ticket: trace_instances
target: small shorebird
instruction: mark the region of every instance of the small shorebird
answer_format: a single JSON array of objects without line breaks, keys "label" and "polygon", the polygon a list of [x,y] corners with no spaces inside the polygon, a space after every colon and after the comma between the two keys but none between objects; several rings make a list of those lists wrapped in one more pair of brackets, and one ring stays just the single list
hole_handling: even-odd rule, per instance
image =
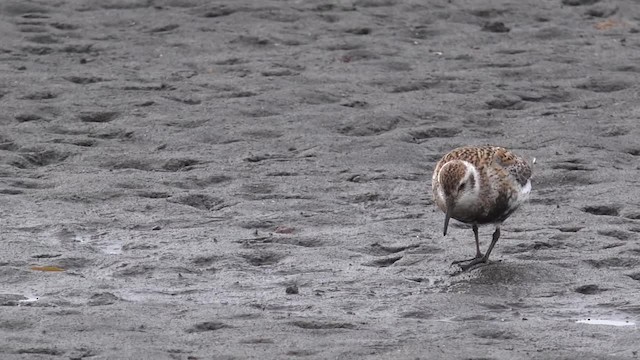
[{"label": "small shorebird", "polygon": [[[465,271],[480,263],[486,263],[492,250],[500,236],[500,225],[524,202],[528,199],[531,188],[530,178],[532,170],[527,161],[504,148],[495,146],[468,146],[454,149],[443,157],[436,165],[432,179],[432,188],[435,201],[438,207],[445,213],[444,234],[446,236],[450,218],[472,225],[476,244],[476,257],[453,262],[453,264],[468,263],[459,266]],[[495,224],[495,233],[485,255],[480,250],[478,235],[478,225]]]}]

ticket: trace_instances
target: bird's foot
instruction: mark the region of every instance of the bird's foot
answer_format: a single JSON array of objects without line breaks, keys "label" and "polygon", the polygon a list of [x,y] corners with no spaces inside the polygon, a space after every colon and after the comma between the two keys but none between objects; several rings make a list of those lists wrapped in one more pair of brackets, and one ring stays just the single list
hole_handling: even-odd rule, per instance
[{"label": "bird's foot", "polygon": [[487,257],[481,254],[477,254],[476,257],[468,259],[460,260],[452,262],[451,266],[456,265],[458,265],[460,269],[460,273],[470,270],[477,267],[477,266],[481,264],[485,264],[489,263]]},{"label": "bird's foot", "polygon": [[487,260],[484,256],[482,257],[476,257],[466,264],[462,265],[458,264],[462,272],[464,272],[474,268],[478,265],[481,264],[486,264],[488,259]]},{"label": "bird's foot", "polygon": [[479,254],[472,258],[460,260],[454,261],[451,264],[451,266],[455,265],[464,266],[458,264],[469,262],[473,262],[483,258],[483,254]]},{"label": "bird's foot", "polygon": [[451,266],[456,265],[462,267],[467,265],[459,265],[466,262],[470,263],[477,264],[478,261],[482,261],[485,257],[479,250],[475,257],[469,258],[471,259],[457,260],[451,263]]}]

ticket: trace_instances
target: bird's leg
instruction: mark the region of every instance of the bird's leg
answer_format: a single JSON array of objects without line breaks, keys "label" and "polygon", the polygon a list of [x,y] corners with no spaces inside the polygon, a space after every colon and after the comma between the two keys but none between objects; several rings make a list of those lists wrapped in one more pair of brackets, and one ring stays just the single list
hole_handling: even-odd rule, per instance
[{"label": "bird's leg", "polygon": [[482,254],[474,259],[469,263],[464,265],[460,265],[461,271],[466,271],[476,265],[480,263],[487,263],[490,254],[498,240],[500,236],[500,224],[498,224],[494,232],[492,237],[492,241],[487,251],[483,257]]},{"label": "bird's leg", "polygon": [[475,258],[480,258],[483,256],[480,250],[478,228],[477,224],[473,224],[473,226],[472,228],[474,233],[476,246],[477,253]]},{"label": "bird's leg", "polygon": [[473,224],[472,229],[474,233],[476,247],[477,253],[476,251],[476,256],[473,258],[461,260],[456,261],[452,262],[452,265],[458,264],[466,262],[475,261],[475,260],[483,258],[483,255],[480,250],[478,228],[477,224]]},{"label": "bird's leg", "polygon": [[496,224],[496,229],[493,234],[492,241],[486,253],[483,258],[483,262],[487,262],[489,256],[491,252],[498,240],[500,236],[500,224]]}]

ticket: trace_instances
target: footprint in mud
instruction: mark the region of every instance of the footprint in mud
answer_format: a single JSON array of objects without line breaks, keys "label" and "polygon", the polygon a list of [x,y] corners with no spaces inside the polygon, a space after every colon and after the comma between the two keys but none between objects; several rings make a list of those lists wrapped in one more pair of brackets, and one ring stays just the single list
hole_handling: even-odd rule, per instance
[{"label": "footprint in mud", "polygon": [[16,16],[24,16],[28,14],[37,14],[38,17],[45,18],[50,18],[47,14],[51,12],[50,8],[43,5],[40,5],[28,2],[23,2],[18,1],[14,2],[7,2],[7,4],[3,4],[4,6],[0,7],[0,13],[13,17]]},{"label": "footprint in mud", "polygon": [[46,55],[50,54],[54,52],[54,49],[50,47],[46,46],[24,46],[20,49],[24,52],[28,54],[37,55]]},{"label": "footprint in mud", "polygon": [[576,85],[576,88],[584,90],[587,90],[598,93],[603,93],[614,92],[623,90],[628,88],[633,85],[626,80],[622,79],[618,79],[608,77],[604,78],[592,78],[580,84]]},{"label": "footprint in mud", "polygon": [[526,103],[522,101],[522,98],[516,95],[512,94],[500,94],[485,102],[489,109],[510,110],[522,110],[526,107]]},{"label": "footprint in mud", "polygon": [[74,249],[79,246],[96,250],[104,254],[116,255],[122,253],[122,240],[108,232],[99,232],[95,230],[85,228],[65,227],[56,227],[50,232],[46,232],[47,235],[55,239],[65,248],[70,248]]},{"label": "footprint in mud", "polygon": [[244,339],[238,341],[242,344],[272,344],[276,342],[273,339],[264,337],[252,337]]},{"label": "footprint in mud", "polygon": [[205,322],[200,322],[185,330],[188,333],[196,333],[216,331],[221,329],[230,328],[230,326],[222,322],[216,321],[207,321]]},{"label": "footprint in mud", "polygon": [[198,105],[202,103],[202,100],[191,95],[185,94],[180,96],[178,95],[171,95],[164,96],[162,97],[179,103],[181,103],[187,105]]},{"label": "footprint in mud", "polygon": [[514,246],[506,245],[504,247],[502,253],[507,254],[518,254],[538,251],[541,250],[556,250],[564,249],[568,246],[562,241],[559,241],[542,241],[526,242],[520,243]]},{"label": "footprint in mud", "polygon": [[48,122],[54,119],[59,117],[62,113],[61,109],[54,106],[44,105],[46,106],[39,106],[34,108],[30,108],[30,112],[23,112],[15,115],[16,121],[20,123],[31,122]]},{"label": "footprint in mud", "polygon": [[[640,147],[630,147],[625,150],[625,153],[629,154],[633,156],[640,156]],[[1,144],[1,140],[0,142]]]},{"label": "footprint in mud", "polygon": [[507,340],[516,339],[520,338],[511,330],[510,331],[495,329],[484,329],[473,332],[473,335],[479,338],[483,339],[502,340]]},{"label": "footprint in mud", "polygon": [[389,88],[385,91],[391,94],[398,94],[416,91],[423,91],[431,89],[438,87],[441,83],[441,79],[425,79],[418,81],[409,81],[409,82],[402,80],[397,84],[386,84],[385,86]]},{"label": "footprint in mud", "polygon": [[273,195],[274,191],[277,189],[277,185],[275,184],[264,182],[256,182],[242,185],[239,190],[241,198],[248,200],[257,200],[270,199],[279,197],[279,195]]},{"label": "footprint in mud", "polygon": [[545,103],[563,103],[572,101],[574,97],[571,92],[565,90],[552,88],[546,89],[543,88],[542,90],[528,91],[518,92],[517,95],[524,101],[538,103],[536,102]]},{"label": "footprint in mud", "polygon": [[[364,48],[364,45],[360,42],[340,41],[339,43],[331,44],[325,47],[327,49],[325,50],[333,51],[337,51],[356,50]],[[343,59],[344,61],[344,56]]]},{"label": "footprint in mud", "polygon": [[272,243],[297,246],[307,248],[311,248],[322,247],[327,245],[325,241],[319,238],[300,238],[296,237],[292,238],[288,237],[282,237],[278,238],[273,238]]},{"label": "footprint in mud", "polygon": [[402,93],[418,91],[422,91],[438,87],[442,82],[438,79],[428,79],[420,81],[415,81],[407,83],[403,81],[401,84],[396,85],[392,85],[392,87],[386,91],[389,93]]},{"label": "footprint in mud", "polygon": [[120,269],[113,272],[113,277],[145,277],[151,274],[155,271],[156,267],[148,264],[137,264],[130,266],[127,264],[123,264],[117,267]]},{"label": "footprint in mud", "polygon": [[584,159],[578,158],[569,158],[571,159],[561,160],[551,163],[550,168],[559,170],[576,171],[594,171],[598,169],[594,166],[590,165],[589,166],[590,162]]},{"label": "footprint in mud", "polygon": [[267,139],[276,139],[281,137],[285,134],[283,132],[271,129],[261,129],[258,128],[245,131],[242,132],[243,138],[246,138],[254,140]]},{"label": "footprint in mud", "polygon": [[54,184],[33,180],[28,180],[24,179],[26,180],[14,180],[9,182],[9,186],[20,189],[48,189],[53,188],[56,186]]},{"label": "footprint in mud", "polygon": [[257,36],[245,35],[240,35],[230,41],[230,44],[235,44],[243,46],[250,48],[262,48],[268,46],[273,45],[272,41],[266,38]]},{"label": "footprint in mud", "polygon": [[274,265],[278,263],[286,257],[286,255],[278,253],[272,252],[260,251],[256,251],[256,252],[244,254],[241,255],[250,265],[257,266]]},{"label": "footprint in mud", "polygon": [[43,167],[64,162],[71,154],[70,152],[56,149],[54,148],[32,148],[34,149],[24,148],[26,149],[21,149],[16,153],[20,156],[9,159],[9,164],[21,169],[26,169],[36,167]]},{"label": "footprint in mud", "polygon": [[73,83],[83,85],[97,83],[99,82],[110,81],[107,79],[95,76],[87,75],[71,75],[67,76],[64,76],[63,79]]},{"label": "footprint in mud", "polygon": [[191,259],[191,263],[199,267],[208,267],[221,260],[222,258],[221,256],[215,255],[202,255],[200,256],[196,256],[195,258]]},{"label": "footprint in mud", "polygon": [[546,266],[529,263],[514,263],[502,262],[499,264],[491,264],[474,269],[477,273],[475,277],[462,282],[472,285],[486,284],[492,286],[510,284],[535,283],[548,282],[554,283],[563,281],[565,277],[563,274],[567,271],[553,266]]},{"label": "footprint in mud", "polygon": [[290,324],[296,327],[303,329],[317,330],[330,329],[355,329],[356,327],[354,324],[345,322],[330,322],[314,320],[299,320],[297,321],[290,322]]},{"label": "footprint in mud", "polygon": [[256,9],[251,11],[252,17],[263,20],[267,20],[275,22],[286,23],[291,23],[296,22],[303,19],[303,13],[299,11],[294,11],[290,9],[286,8],[270,8],[266,9]]},{"label": "footprint in mud", "polygon": [[259,219],[253,219],[255,220],[250,220],[242,221],[238,223],[238,226],[245,229],[257,230],[258,229],[266,229],[273,228],[275,224],[275,220]]},{"label": "footprint in mud", "polygon": [[0,150],[9,151],[17,151],[20,147],[13,139],[5,135],[1,134],[0,135]]},{"label": "footprint in mud", "polygon": [[403,116],[395,116],[390,114],[388,115],[358,115],[348,120],[341,126],[336,129],[337,133],[344,135],[358,137],[374,136],[389,132],[408,123],[408,122]]},{"label": "footprint in mud", "polygon": [[91,138],[103,139],[108,140],[129,140],[133,139],[134,131],[127,130],[123,129],[107,129],[103,130],[94,130],[87,132],[87,136]]},{"label": "footprint in mud", "polygon": [[[160,245],[154,244],[152,244],[144,242],[138,242],[134,241],[134,242],[127,243],[121,246],[119,250],[124,251],[128,251],[143,250],[141,251],[158,249]],[[157,228],[153,228],[154,231]]]},{"label": "footprint in mud", "polygon": [[598,269],[603,268],[611,269],[613,268],[628,269],[637,267],[640,263],[640,258],[620,257],[611,257],[607,258],[598,260],[592,259],[585,260],[585,262],[593,267]]},{"label": "footprint in mud", "polygon": [[31,42],[39,44],[57,44],[61,42],[61,40],[49,34],[44,34],[40,35],[36,35],[27,37],[25,40]]},{"label": "footprint in mud", "polygon": [[397,245],[383,245],[378,243],[374,243],[367,247],[354,249],[353,250],[357,252],[375,256],[385,256],[398,253],[406,250],[418,248],[422,244]]},{"label": "footprint in mud", "polygon": [[640,281],[640,272],[635,272],[637,273],[627,274],[628,278],[629,277],[634,280],[639,281]]},{"label": "footprint in mud", "polygon": [[362,264],[363,266],[376,267],[387,267],[391,266],[403,258],[403,256],[390,256],[392,257],[388,257],[372,260],[374,261],[367,262]]},{"label": "footprint in mud", "polygon": [[[375,52],[365,49],[361,49],[357,48],[359,49],[350,50],[346,52],[340,57],[340,61],[347,63],[366,60],[376,60],[380,58],[380,55]],[[355,45],[358,47],[360,45]]]},{"label": "footprint in mud", "polygon": [[179,28],[181,26],[178,24],[166,24],[168,25],[163,25],[152,28],[146,31],[146,32],[151,33],[158,33],[171,32],[171,31]]},{"label": "footprint in mud", "polygon": [[591,206],[586,206],[581,209],[585,212],[594,215],[615,216],[619,216],[621,206],[615,205],[589,205]]},{"label": "footprint in mud", "polygon": [[174,159],[170,159],[163,163],[161,168],[170,172],[187,171],[192,170],[194,165],[201,163],[198,160],[190,158],[176,158]]},{"label": "footprint in mud", "polygon": [[93,260],[88,258],[82,257],[63,257],[55,259],[55,265],[61,268],[66,269],[70,269],[77,270],[82,269],[93,266],[94,262]]},{"label": "footprint in mud", "polygon": [[305,357],[312,356],[319,353],[321,351],[316,351],[305,349],[296,349],[294,350],[290,350],[285,353],[285,355],[293,357]]},{"label": "footprint in mud", "polygon": [[413,141],[421,142],[429,140],[426,139],[439,138],[451,138],[458,135],[463,131],[459,128],[455,127],[427,127],[429,128],[417,129],[412,130],[408,133],[412,136]]},{"label": "footprint in mud", "polygon": [[57,348],[37,347],[28,347],[26,348],[22,348],[14,351],[17,354],[28,354],[32,356],[36,355],[55,356],[61,356],[65,354],[65,351]]},{"label": "footprint in mud", "polygon": [[574,289],[575,292],[586,295],[592,295],[601,293],[605,291],[607,291],[606,290],[599,287],[598,285],[594,284],[589,284],[587,285],[583,285],[578,287]]},{"label": "footprint in mud", "polygon": [[417,310],[413,311],[407,311],[400,314],[401,317],[403,318],[422,319],[426,320],[427,319],[433,319],[435,316],[433,312],[428,310]]},{"label": "footprint in mud", "polygon": [[58,30],[66,30],[64,31],[71,30],[76,30],[80,28],[80,26],[78,25],[68,23],[60,22],[52,22],[48,24],[50,25],[50,26]]},{"label": "footprint in mud", "polygon": [[111,305],[121,300],[120,298],[113,294],[108,292],[101,293],[96,293],[91,296],[88,301],[86,305],[93,306],[98,306]]},{"label": "footprint in mud", "polygon": [[21,122],[30,122],[35,121],[44,120],[42,116],[34,113],[20,113],[22,114],[17,114],[15,117],[16,121]]},{"label": "footprint in mud", "polygon": [[[30,300],[26,296],[18,294],[8,294],[0,294],[0,306],[17,306],[24,302]],[[24,321],[19,321],[13,322],[9,320],[3,320],[6,322],[0,324],[0,329],[15,330],[23,330],[31,327],[31,323]]]},{"label": "footprint in mud", "polygon": [[120,116],[120,112],[114,111],[87,111],[79,114],[78,117],[82,122],[95,123],[105,123],[110,122],[114,120],[119,116]]},{"label": "footprint in mud", "polygon": [[564,170],[541,173],[536,176],[536,189],[539,190],[550,189],[554,190],[561,186],[565,186],[588,185],[596,183],[592,178],[589,170],[580,170],[575,168],[570,170]]},{"label": "footprint in mud", "polygon": [[[633,220],[640,220],[640,211],[638,210],[626,210],[623,215],[625,218]],[[640,228],[631,228],[630,231],[636,232],[640,232],[636,230]]]},{"label": "footprint in mud", "polygon": [[199,16],[207,18],[213,18],[224,17],[233,14],[241,9],[232,7],[225,4],[209,4],[201,7],[198,7],[194,10],[190,12],[192,15]]},{"label": "footprint in mud", "polygon": [[[298,75],[306,69],[306,65],[301,64],[296,62],[297,63],[275,63],[271,64],[272,68],[261,73],[264,76],[289,76]],[[333,103],[333,99],[335,95],[329,94],[321,92],[321,101],[325,101],[327,99]],[[249,96],[254,96],[258,94],[254,94]],[[326,96],[329,95],[329,97]]]},{"label": "footprint in mud", "polygon": [[188,194],[184,195],[180,195],[172,197],[167,200],[170,202],[185,205],[192,207],[196,209],[208,211],[214,211],[219,210],[227,206],[223,199],[218,198],[214,197],[204,194]]},{"label": "footprint in mud", "polygon": [[300,101],[306,104],[314,105],[331,104],[339,102],[342,98],[331,93],[314,90],[307,90],[305,91],[300,91],[297,95],[300,99]]},{"label": "footprint in mud", "polygon": [[136,158],[129,158],[125,157],[123,158],[114,159],[110,161],[105,161],[102,166],[109,169],[117,170],[128,169],[132,169],[144,171],[154,171],[154,165],[152,159],[144,158],[140,159]]},{"label": "footprint in mud", "polygon": [[616,229],[603,229],[597,231],[597,234],[625,241],[630,239],[634,236],[631,233],[624,231]]},{"label": "footprint in mud", "polygon": [[623,126],[615,125],[607,125],[609,126],[604,126],[599,129],[599,134],[597,134],[601,137],[612,137],[623,136],[628,134],[632,131],[628,128]]},{"label": "footprint in mud", "polygon": [[240,110],[240,113],[245,116],[253,118],[262,118],[276,116],[280,115],[283,111],[281,109],[273,105],[261,105],[251,108],[251,107],[244,109]]}]

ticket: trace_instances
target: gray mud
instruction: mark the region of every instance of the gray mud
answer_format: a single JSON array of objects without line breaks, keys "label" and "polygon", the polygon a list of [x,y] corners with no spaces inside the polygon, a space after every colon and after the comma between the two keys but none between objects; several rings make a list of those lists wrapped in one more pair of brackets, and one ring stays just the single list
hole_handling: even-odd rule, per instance
[{"label": "gray mud", "polygon": [[[285,358],[340,359],[623,359],[639,357],[640,285],[640,107],[638,103],[640,76],[640,5],[630,0],[477,1],[323,0],[317,1],[89,0],[0,2],[0,329],[0,359],[281,359]],[[443,214],[435,208],[430,195],[431,170],[442,154],[461,144],[499,144],[529,158],[537,157],[531,202],[506,221],[491,264],[457,276],[450,262],[475,254],[472,231],[455,223],[447,237],[442,236]],[[487,247],[493,228],[481,228],[483,247]],[[623,326],[593,324],[604,319]]]}]

